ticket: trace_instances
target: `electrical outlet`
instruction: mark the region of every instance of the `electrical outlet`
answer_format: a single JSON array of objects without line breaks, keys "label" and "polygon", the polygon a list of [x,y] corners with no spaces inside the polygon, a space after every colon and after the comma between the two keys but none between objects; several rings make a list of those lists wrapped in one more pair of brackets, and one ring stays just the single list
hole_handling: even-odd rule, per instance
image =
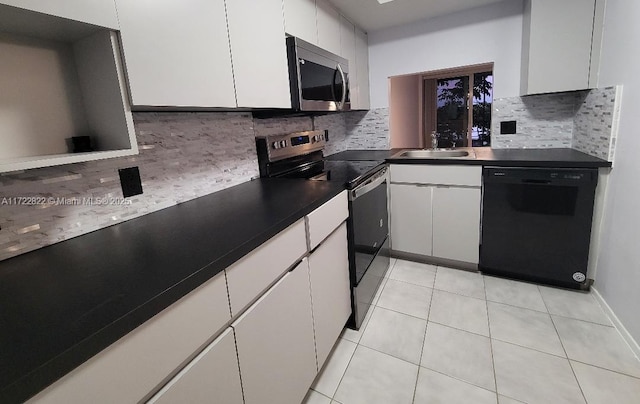
[{"label": "electrical outlet", "polygon": [[516,134],[516,121],[501,121],[500,124],[500,134]]},{"label": "electrical outlet", "polygon": [[119,169],[119,173],[120,179],[123,195],[125,198],[141,194],[143,193],[139,169],[138,166],[121,169]]}]

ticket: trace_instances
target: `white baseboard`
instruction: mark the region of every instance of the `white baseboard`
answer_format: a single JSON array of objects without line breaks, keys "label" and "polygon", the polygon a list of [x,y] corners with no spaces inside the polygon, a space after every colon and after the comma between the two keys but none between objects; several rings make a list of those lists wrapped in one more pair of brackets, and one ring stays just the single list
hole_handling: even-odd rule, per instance
[{"label": "white baseboard", "polygon": [[596,288],[592,287],[591,289],[595,297],[618,331],[634,353],[636,357],[640,359],[640,346],[633,337],[627,330],[601,295]]}]

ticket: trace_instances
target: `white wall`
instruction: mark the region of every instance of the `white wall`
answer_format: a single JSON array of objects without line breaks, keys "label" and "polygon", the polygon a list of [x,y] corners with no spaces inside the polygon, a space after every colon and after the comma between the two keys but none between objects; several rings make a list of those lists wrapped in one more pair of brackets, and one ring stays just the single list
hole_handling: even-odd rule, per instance
[{"label": "white wall", "polygon": [[396,77],[390,80],[389,85],[389,99],[390,148],[417,148],[422,147],[420,140],[420,118],[422,106],[420,102],[420,93],[419,88],[421,80],[420,76],[416,75],[408,76]]},{"label": "white wall", "polygon": [[640,111],[637,96],[640,91],[640,54],[637,50],[640,42],[640,27],[637,23],[637,17],[640,13],[640,2],[629,0],[606,0],[605,23],[600,74],[599,87],[622,84],[623,88],[620,123],[616,149],[616,162],[609,179],[600,254],[597,266],[597,276],[595,286],[636,341],[640,341],[640,250],[638,246],[640,231],[640,160],[637,155],[640,148],[640,138],[637,134],[637,124]]},{"label": "white wall", "polygon": [[388,107],[388,78],[393,76],[489,62],[494,62],[495,87],[494,94],[495,98],[515,96],[519,95],[522,40],[522,20],[523,4],[522,0],[509,0],[502,2],[431,19],[369,33],[369,51],[371,108]]}]

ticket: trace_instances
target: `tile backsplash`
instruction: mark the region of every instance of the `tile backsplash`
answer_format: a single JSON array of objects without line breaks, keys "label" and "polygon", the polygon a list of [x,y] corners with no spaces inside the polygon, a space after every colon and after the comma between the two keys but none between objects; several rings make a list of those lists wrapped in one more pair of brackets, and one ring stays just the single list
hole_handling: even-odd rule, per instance
[{"label": "tile backsplash", "polygon": [[[288,117],[265,119],[255,119],[247,112],[134,113],[134,120],[140,154],[134,156],[0,174],[0,260],[5,259],[86,233],[118,223],[245,182],[259,175],[254,136],[317,129],[329,130],[330,139],[324,154],[332,154],[351,148],[388,148],[388,113],[375,111],[336,113],[312,117]],[[122,197],[118,169],[139,166],[144,193],[127,199],[125,204],[111,203]],[[14,204],[12,199],[21,197],[54,198],[54,203]],[[378,129],[383,135],[371,134]]]},{"label": "tile backsplash", "polygon": [[[492,148],[573,148],[599,158],[613,161],[619,111],[619,105],[621,86],[589,90],[497,99],[493,100],[492,133]],[[517,129],[515,134],[500,134],[500,121],[516,121]]]},{"label": "tile backsplash", "polygon": [[[578,103],[586,95],[581,92],[572,92],[570,93],[547,94],[532,96],[495,99],[493,103],[492,130],[492,148],[571,148],[574,119]],[[500,121],[516,121],[517,129],[516,134],[500,134]]]},{"label": "tile backsplash", "polygon": [[[4,198],[31,197],[60,198],[57,203],[28,205],[3,204],[0,208],[0,259],[4,259],[82,234],[115,224],[244,182],[258,175],[252,116],[247,113],[135,113],[134,118],[140,154],[135,156],[9,173],[0,176],[0,204]],[[118,169],[138,165],[142,176],[143,194],[127,199],[127,204],[108,203],[100,204],[84,202],[89,198],[122,198],[118,173]],[[76,203],[59,203],[62,199]]]},{"label": "tile backsplash", "polygon": [[346,126],[348,135],[347,142],[347,149],[361,150],[366,149],[390,149],[389,112],[389,108],[379,108],[366,111],[355,111],[345,114]]},{"label": "tile backsplash", "polygon": [[622,86],[615,86],[589,92],[583,102],[579,105],[574,122],[574,134],[572,144],[573,148],[596,157],[610,161],[614,160],[615,149],[620,113],[620,101],[622,97]]}]

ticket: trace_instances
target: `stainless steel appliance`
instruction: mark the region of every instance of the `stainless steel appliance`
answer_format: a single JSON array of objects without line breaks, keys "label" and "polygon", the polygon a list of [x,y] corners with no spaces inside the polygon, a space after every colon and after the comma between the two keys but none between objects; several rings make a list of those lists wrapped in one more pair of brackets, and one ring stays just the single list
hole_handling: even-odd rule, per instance
[{"label": "stainless steel appliance", "polygon": [[577,289],[588,289],[591,281],[586,278],[595,190],[597,183],[598,169],[514,168],[486,167],[483,171],[483,206],[480,257],[479,267],[483,272]]},{"label": "stainless steel appliance", "polygon": [[349,194],[349,217],[347,221],[350,278],[352,295],[352,315],[347,325],[356,329],[360,327],[389,266],[390,260],[387,197],[388,178],[385,160],[357,161],[348,161],[324,160],[323,149],[329,135],[324,131],[309,131],[283,135],[260,137],[256,140],[261,177],[303,178],[313,180],[337,181],[344,184]]},{"label": "stainless steel appliance", "polygon": [[351,109],[349,90],[349,70],[348,61],[323,49],[294,37],[287,37],[287,48],[292,105],[293,109],[301,111],[342,111]]}]

